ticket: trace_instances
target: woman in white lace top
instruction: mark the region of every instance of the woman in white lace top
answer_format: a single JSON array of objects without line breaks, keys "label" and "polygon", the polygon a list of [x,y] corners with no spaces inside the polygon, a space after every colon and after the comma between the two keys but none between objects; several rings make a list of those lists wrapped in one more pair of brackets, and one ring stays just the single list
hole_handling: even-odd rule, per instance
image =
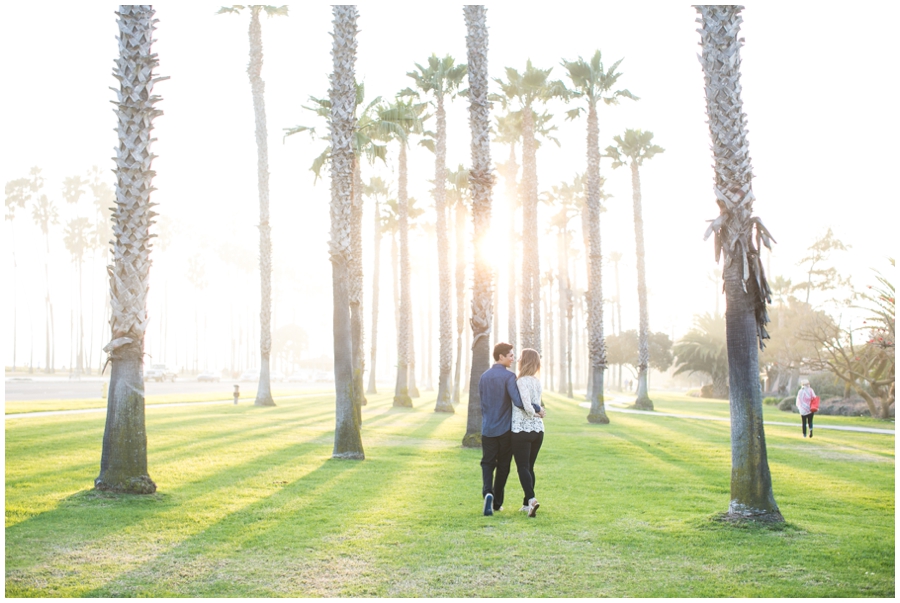
[{"label": "woman in white lace top", "polygon": [[512,405],[512,424],[511,445],[517,468],[518,476],[524,492],[523,507],[519,510],[527,512],[529,517],[535,517],[539,504],[535,497],[534,488],[535,481],[534,466],[543,441],[544,427],[542,418],[544,414],[541,404],[542,385],[537,376],[540,370],[540,355],[535,349],[527,348],[522,351],[519,361],[519,372],[517,384],[524,409]]}]

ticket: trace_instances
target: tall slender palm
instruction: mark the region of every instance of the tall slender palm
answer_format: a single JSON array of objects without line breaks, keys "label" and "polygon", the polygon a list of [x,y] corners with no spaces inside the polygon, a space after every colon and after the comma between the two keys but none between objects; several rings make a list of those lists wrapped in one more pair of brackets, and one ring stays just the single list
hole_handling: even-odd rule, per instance
[{"label": "tall slender palm", "polygon": [[15,249],[15,232],[14,223],[17,209],[24,210],[31,198],[28,178],[20,178],[5,183],[5,220],[10,223],[10,246],[13,258],[13,280],[12,285],[13,307],[13,316],[12,343],[13,353],[12,358],[14,371],[16,366],[17,338],[17,263]]},{"label": "tall slender palm", "polygon": [[559,378],[557,391],[572,397],[570,380],[568,378],[570,371],[571,358],[567,351],[570,346],[568,335],[571,329],[571,286],[568,272],[570,240],[569,221],[577,215],[579,198],[583,195],[583,178],[579,175],[570,183],[564,182],[554,186],[544,193],[544,201],[557,210],[551,218],[550,227],[557,232],[557,275],[559,308],[558,321],[559,344],[558,367]]},{"label": "tall slender palm", "polygon": [[623,136],[614,136],[615,145],[608,146],[605,155],[613,159],[612,167],[616,168],[628,164],[631,169],[638,286],[639,310],[639,346],[638,387],[635,408],[653,410],[653,404],[648,394],[649,346],[649,316],[647,300],[641,190],[639,169],[643,162],[664,151],[662,147],[652,144],[653,132],[627,129]]},{"label": "tall slender palm", "polygon": [[[587,194],[586,198],[589,240],[588,253],[588,323],[591,364],[590,385],[588,396],[591,402],[588,422],[605,424],[610,422],[605,411],[604,388],[604,372],[607,366],[603,326],[602,256],[600,232],[601,192],[599,135],[597,105],[601,100],[608,105],[618,104],[620,98],[638,99],[629,90],[612,90],[621,74],[615,71],[623,59],[616,62],[607,70],[603,64],[601,54],[598,49],[588,62],[580,57],[575,61],[562,61],[573,87],[566,95],[575,98],[584,98],[587,102]],[[584,106],[569,111],[566,118],[575,119],[584,110]]]},{"label": "tall slender palm", "polygon": [[81,375],[85,368],[83,310],[83,273],[84,255],[90,248],[92,236],[90,220],[86,217],[75,217],[67,222],[63,232],[63,242],[77,268],[78,278],[78,291],[76,305],[78,316],[78,325],[75,331],[76,340],[75,363],[74,371],[76,375]]},{"label": "tall slender palm", "polygon": [[145,426],[143,368],[144,337],[148,323],[147,306],[151,244],[150,228],[155,214],[150,198],[153,176],[151,147],[153,119],[162,112],[153,107],[160,98],[152,93],[154,84],[164,78],[155,77],[154,70],[158,65],[158,57],[150,50],[156,21],[152,7],[144,5],[121,5],[118,10],[119,54],[113,74],[120,83],[116,105],[118,144],[116,158],[116,202],[113,219],[113,265],[109,267],[111,307],[111,341],[103,348],[112,364],[100,472],[94,483],[97,489],[147,494],[155,492],[156,486],[147,473],[147,438]]},{"label": "tall slender palm", "polygon": [[[267,141],[267,129],[264,92],[265,85],[261,75],[263,60],[260,13],[264,11],[269,17],[288,14],[288,6],[247,5],[250,10],[248,74],[251,86],[255,120],[255,131],[257,151],[257,173],[260,219],[259,229],[260,235],[260,257],[259,261],[261,294],[260,315],[260,374],[255,406],[276,406],[271,394],[270,379],[270,359],[272,343],[271,311],[272,299],[272,249],[269,204],[269,179]],[[244,5],[234,5],[230,7],[221,7],[218,13],[237,13],[243,9]]]},{"label": "tall slender palm", "polygon": [[463,360],[463,342],[466,312],[465,304],[466,268],[466,247],[465,243],[466,223],[468,213],[467,204],[469,173],[462,164],[456,171],[449,171],[447,180],[451,183],[449,208],[454,210],[455,216],[455,235],[456,267],[455,274],[456,296],[456,313],[457,339],[455,372],[452,384],[451,400],[454,404],[458,404],[460,400],[461,380]]},{"label": "tall slender palm", "polygon": [[542,70],[534,67],[529,59],[522,74],[512,68],[506,68],[507,81],[495,79],[500,85],[507,102],[516,106],[521,113],[523,149],[522,203],[523,211],[523,231],[522,312],[521,319],[522,347],[529,347],[541,351],[540,264],[537,218],[538,197],[536,124],[540,119],[536,113],[536,107],[562,95],[565,89],[561,81],[548,80],[552,69]]},{"label": "tall slender palm", "polygon": [[393,406],[412,407],[412,402],[409,389],[410,336],[411,324],[411,285],[408,237],[409,233],[409,201],[407,187],[407,159],[408,139],[411,134],[423,132],[421,114],[425,107],[424,103],[415,103],[411,100],[399,98],[389,107],[396,127],[391,134],[399,142],[398,173],[398,197],[397,201],[398,215],[400,266],[400,300],[399,304],[397,376]]},{"label": "tall slender palm", "polygon": [[355,80],[356,39],[358,11],[355,5],[334,5],[333,10],[333,70],[330,76],[331,184],[331,237],[329,248],[333,272],[334,322],[334,364],[336,391],[336,422],[333,458],[365,459],[361,438],[361,409],[359,397],[355,392],[350,306],[350,287],[353,251],[351,247],[355,155],[354,138],[356,127],[357,87]]},{"label": "tall slender palm", "polygon": [[454,412],[451,394],[452,338],[448,227],[447,227],[445,182],[447,177],[446,156],[446,124],[445,97],[454,98],[466,71],[466,64],[454,65],[454,59],[449,55],[440,60],[434,53],[428,60],[427,68],[417,63],[417,70],[406,74],[415,81],[416,86],[425,93],[431,93],[436,116],[434,197],[436,214],[436,233],[438,253],[439,309],[439,344],[440,348],[439,381],[435,412]]},{"label": "tall slender palm", "polygon": [[[365,105],[365,84],[356,84],[356,107],[364,107],[359,114],[353,134],[353,145],[355,156],[353,179],[354,183],[350,222],[350,262],[349,267],[351,278],[349,285],[353,375],[353,394],[359,405],[367,404],[363,387],[363,375],[365,370],[364,353],[363,279],[362,220],[363,208],[361,166],[360,157],[366,157],[370,165],[378,159],[386,161],[387,146],[383,143],[391,138],[399,126],[394,122],[397,118],[393,109],[378,97]],[[331,100],[309,96],[313,104],[304,108],[327,120],[331,112]],[[323,167],[330,161],[332,145],[328,144],[323,151],[313,162],[311,168],[317,181]],[[285,138],[304,131],[315,137],[315,128],[301,125],[285,129]]]},{"label": "tall slender palm", "polygon": [[726,333],[729,367],[732,458],[730,516],[761,518],[784,521],[774,498],[766,450],[759,376],[758,342],[760,349],[768,335],[764,326],[768,321],[766,302],[772,300],[760,258],[760,242],[771,248],[771,237],[758,218],[751,215],[754,198],[746,126],[741,97],[740,70],[740,48],[744,41],[738,37],[742,6],[698,6],[702,54],[700,58],[704,73],[708,120],[715,162],[714,190],[720,214],[709,226],[705,236],[715,233],[715,249],[716,261],[724,253],[724,277],[726,300]]},{"label": "tall slender palm", "polygon": [[386,201],[390,191],[384,180],[379,177],[371,177],[368,184],[363,184],[363,195],[370,197],[374,200],[373,271],[371,344],[369,379],[366,394],[377,394],[375,372],[376,374],[377,330],[379,307],[380,281],[380,250],[383,230],[382,225],[383,219],[381,205]]},{"label": "tall slender palm", "polygon": [[[515,112],[510,112],[495,117],[496,123],[495,142],[509,144],[510,153],[507,162],[498,163],[498,170],[503,175],[507,204],[507,218],[509,227],[508,244],[510,248],[516,248],[519,237],[516,226],[516,215],[520,205],[517,178],[518,168],[515,149],[521,138],[521,113]],[[515,348],[517,344],[518,334],[517,309],[517,292],[516,261],[518,254],[509,252],[507,271],[507,342]],[[515,370],[514,362],[510,369]]]},{"label": "tall slender palm", "polygon": [[[616,287],[614,301],[614,314],[615,318],[614,325],[614,333],[619,335],[622,331],[621,292],[619,274],[619,263],[622,259],[622,253],[615,251],[609,254],[609,261],[613,264],[615,281]],[[616,380],[616,389],[621,390],[622,365],[620,363],[614,377]]]},{"label": "tall slender palm", "polygon": [[471,152],[472,164],[469,175],[469,184],[472,196],[474,266],[471,327],[473,336],[471,372],[466,433],[462,441],[464,447],[479,447],[481,443],[481,404],[478,386],[481,375],[490,367],[490,333],[492,321],[492,271],[483,247],[490,227],[492,186],[493,180],[490,151],[490,104],[488,96],[488,32],[486,22],[486,7],[482,5],[464,5],[464,14],[467,30],[467,56],[470,110]]}]

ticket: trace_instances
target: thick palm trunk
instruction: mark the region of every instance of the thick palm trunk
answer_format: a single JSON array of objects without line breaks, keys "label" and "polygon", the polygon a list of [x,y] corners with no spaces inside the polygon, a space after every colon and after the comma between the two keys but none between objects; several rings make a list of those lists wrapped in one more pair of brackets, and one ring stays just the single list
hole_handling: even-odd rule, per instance
[{"label": "thick palm trunk", "polygon": [[752,177],[740,85],[740,48],[742,41],[737,37],[741,21],[740,6],[696,6],[701,15],[701,61],[704,70],[708,120],[715,159],[715,192],[721,215],[710,225],[707,235],[716,232],[716,260],[723,250],[725,255],[726,333],[729,366],[732,458],[730,516],[760,518],[783,521],[774,498],[767,458],[759,381],[758,346],[768,336],[764,326],[767,321],[766,302],[770,295],[754,239],[769,244],[769,235],[757,218],[752,217]]},{"label": "thick palm trunk", "polygon": [[490,228],[491,210],[491,194],[493,178],[490,153],[490,105],[488,99],[488,66],[487,62],[488,34],[485,17],[487,9],[482,5],[465,5],[464,12],[467,29],[467,44],[472,166],[469,176],[469,185],[472,195],[474,269],[471,325],[473,338],[467,426],[463,447],[477,447],[481,445],[481,401],[478,387],[481,375],[490,368],[490,333],[492,321],[492,272],[482,246]]},{"label": "thick palm trunk", "polygon": [[639,309],[639,340],[638,387],[635,407],[640,409],[653,410],[653,404],[648,394],[649,346],[649,325],[645,268],[645,257],[639,169],[636,161],[632,160],[631,165],[633,193],[633,201],[638,287]]},{"label": "thick palm trunk", "polygon": [[408,243],[408,209],[407,186],[407,154],[405,141],[401,141],[398,165],[399,176],[398,181],[398,212],[400,267],[400,296],[397,337],[398,341],[397,375],[393,405],[403,407],[412,407],[412,401],[410,396],[408,383],[410,327],[410,267]]},{"label": "thick palm trunk", "polygon": [[438,261],[439,309],[439,381],[435,412],[454,412],[451,376],[453,351],[452,312],[452,302],[450,289],[449,244],[446,203],[446,183],[447,179],[446,156],[446,116],[442,96],[437,95],[437,135],[435,159],[435,183],[434,196],[435,200]]},{"label": "thick palm trunk", "polygon": [[591,404],[587,420],[592,423],[608,424],[609,420],[605,411],[604,388],[604,372],[607,366],[605,340],[603,330],[602,261],[600,226],[600,191],[598,123],[596,107],[592,102],[589,109],[588,122],[587,152],[588,158],[587,183],[588,234],[588,328],[589,334],[590,368],[588,395]]},{"label": "thick palm trunk", "polygon": [[260,256],[259,260],[261,301],[260,308],[260,375],[256,398],[254,404],[258,406],[276,406],[271,394],[270,381],[271,328],[271,296],[272,254],[271,231],[269,216],[269,182],[266,117],[264,96],[265,86],[261,76],[263,57],[260,20],[259,16],[262,6],[251,6],[251,18],[249,30],[250,50],[250,59],[248,70],[252,93],[255,121],[255,132],[257,151],[258,190],[260,217]]},{"label": "thick palm trunk", "polygon": [[379,301],[380,290],[379,286],[380,266],[380,250],[382,237],[381,228],[381,218],[379,205],[376,198],[374,217],[374,237],[373,260],[373,282],[371,344],[369,377],[368,386],[366,390],[366,394],[376,394],[376,375],[377,327],[378,323]]},{"label": "thick palm trunk", "polygon": [[118,9],[119,53],[114,74],[120,83],[116,110],[119,142],[116,157],[116,201],[113,217],[113,265],[109,266],[111,306],[111,341],[104,348],[112,365],[107,413],[99,475],[95,480],[95,489],[145,494],[156,492],[156,484],[149,478],[147,464],[147,436],[145,427],[143,369],[144,337],[148,321],[146,306],[149,277],[151,240],[149,230],[155,216],[150,199],[153,178],[151,145],[153,118],[161,113],[152,106],[160,99],[152,94],[153,84],[163,78],[155,78],[153,72],[159,61],[150,49],[155,26],[154,11],[150,6],[122,6]]},{"label": "thick palm trunk", "polygon": [[351,330],[350,301],[351,224],[355,159],[353,141],[356,124],[356,93],[355,70],[357,21],[358,13],[355,5],[333,5],[333,71],[330,78],[331,120],[331,236],[329,250],[333,273],[333,317],[334,363],[336,394],[336,420],[333,458],[364,459],[364,453],[361,440],[361,410],[354,392],[353,369],[353,346]]},{"label": "thick palm trunk", "polygon": [[408,390],[411,398],[417,398],[421,396],[417,386],[416,363],[414,327],[413,311],[410,306],[410,314],[408,331],[409,335],[409,365]]}]

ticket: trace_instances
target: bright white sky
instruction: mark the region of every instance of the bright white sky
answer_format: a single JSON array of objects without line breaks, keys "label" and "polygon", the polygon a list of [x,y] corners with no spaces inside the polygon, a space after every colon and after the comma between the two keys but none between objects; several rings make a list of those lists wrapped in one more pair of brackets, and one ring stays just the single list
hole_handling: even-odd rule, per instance
[{"label": "bright white sky", "polygon": [[[754,172],[755,210],[779,242],[769,261],[772,274],[803,280],[796,263],[808,246],[828,228],[853,249],[834,261],[859,284],[869,281],[870,267],[886,268],[885,256],[896,256],[895,220],[887,208],[898,200],[888,175],[895,172],[897,129],[895,86],[889,68],[898,9],[885,3],[876,11],[852,11],[829,4],[750,3],[744,12],[743,86]],[[707,222],[718,214],[714,198],[695,10],[687,3],[561,3],[488,4],[491,75],[501,78],[507,65],[522,70],[527,59],[564,79],[560,59],[589,58],[598,47],[607,66],[623,56],[621,84],[642,99],[600,109],[601,148],[627,128],[651,130],[665,151],[641,170],[651,327],[678,337],[691,326],[693,314],[714,309],[712,242],[701,240]],[[256,157],[251,96],[246,74],[248,15],[215,15],[218,4],[200,2],[157,5],[159,75],[171,77],[156,88],[164,115],[156,120],[157,211],[180,225],[170,250],[155,258],[148,351],[163,359],[155,333],[165,306],[170,314],[169,339],[196,340],[193,316],[206,314],[206,339],[217,346],[211,332],[229,329],[230,315],[243,313],[252,324],[258,303]],[[5,5],[0,40],[6,86],[3,100],[0,178],[4,182],[26,175],[30,166],[42,166],[49,195],[57,199],[64,219],[71,214],[58,193],[64,176],[83,174],[95,164],[111,171],[115,141],[111,70],[117,53],[115,5],[64,2],[41,14],[25,3]],[[262,22],[276,270],[294,277],[277,285],[276,325],[296,320],[310,333],[313,351],[330,352],[330,270],[326,251],[329,193],[327,179],[314,186],[309,166],[322,144],[299,135],[282,144],[282,129],[299,123],[315,125],[314,117],[300,107],[310,95],[326,97],[331,64],[330,5],[307,3],[291,7],[291,15]],[[433,53],[465,61],[465,31],[461,4],[361,4],[357,73],[369,96],[390,97],[413,82],[405,74]],[[43,342],[43,241],[25,213],[15,223],[18,266],[19,365],[29,349],[28,336]],[[630,176],[604,162],[601,169],[612,197],[603,218],[604,251],[625,253],[621,269],[626,329],[637,325]],[[585,121],[564,122],[564,105],[552,105],[561,146],[543,145],[538,156],[540,191],[585,171]],[[67,364],[74,277],[61,243],[61,224],[52,243],[51,289],[56,316],[58,364]],[[449,167],[469,162],[469,132],[465,105],[459,101],[449,110]],[[428,206],[434,156],[417,146],[410,156],[410,193]],[[198,303],[184,276],[187,256],[205,257],[208,285]],[[225,241],[253,272],[220,268],[216,250]],[[102,300],[106,273],[97,260],[91,276],[96,298]],[[11,279],[12,253],[7,222],[4,232],[4,272]],[[502,179],[494,197],[499,212],[504,204]],[[507,147],[495,146],[494,160],[506,160]],[[3,359],[10,364],[13,345],[3,343]],[[612,269],[606,268],[606,292],[612,295]],[[12,317],[12,299],[5,294],[6,316]],[[380,345],[396,347],[385,331]],[[390,312],[389,298],[383,298],[383,315]],[[390,295],[387,275],[381,290]],[[505,336],[505,303],[500,318]]]}]

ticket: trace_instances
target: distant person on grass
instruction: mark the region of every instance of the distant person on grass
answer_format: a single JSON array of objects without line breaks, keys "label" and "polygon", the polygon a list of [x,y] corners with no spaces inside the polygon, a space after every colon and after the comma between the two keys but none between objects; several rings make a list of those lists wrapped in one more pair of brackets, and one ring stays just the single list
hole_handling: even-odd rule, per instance
[{"label": "distant person on grass", "polygon": [[512,427],[511,443],[513,456],[516,462],[519,479],[524,492],[523,507],[519,510],[527,512],[528,517],[535,517],[539,504],[535,497],[534,487],[535,483],[534,465],[542,444],[544,435],[543,412],[541,405],[542,385],[537,376],[540,372],[541,364],[540,354],[535,349],[527,348],[521,352],[517,385],[524,407],[512,406]]},{"label": "distant person on grass", "polygon": [[482,442],[483,456],[481,462],[483,482],[482,495],[484,499],[483,514],[489,516],[502,509],[505,485],[508,477],[512,454],[511,445],[512,405],[522,409],[522,402],[516,382],[516,375],[508,369],[515,360],[513,346],[507,343],[497,343],[493,351],[494,365],[482,375],[479,381],[479,391],[482,413]]},{"label": "distant person on grass", "polygon": [[811,408],[811,400],[815,397],[815,393],[810,386],[810,381],[806,378],[800,379],[801,388],[796,397],[796,405],[801,416],[803,437],[807,437],[807,423],[809,428],[809,437],[812,438],[813,434],[813,418],[814,414]]}]

